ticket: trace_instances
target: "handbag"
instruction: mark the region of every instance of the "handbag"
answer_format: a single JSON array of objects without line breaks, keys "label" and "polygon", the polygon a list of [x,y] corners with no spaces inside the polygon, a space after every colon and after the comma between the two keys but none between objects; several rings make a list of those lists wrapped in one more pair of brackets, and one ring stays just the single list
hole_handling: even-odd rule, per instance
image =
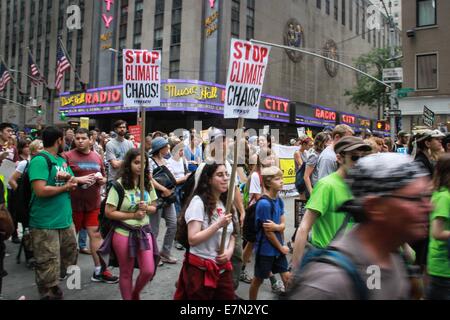
[{"label": "handbag", "polygon": [[[152,158],[152,159],[158,167],[153,170],[153,179],[154,179],[161,185],[170,190],[174,189],[176,185],[176,180],[172,173],[167,167],[163,165],[163,166],[158,165],[156,161]],[[173,192],[170,196],[166,197],[163,197],[159,190],[156,190],[157,192],[158,197],[164,200],[163,206],[164,205],[169,205],[176,202],[176,194]]]}]

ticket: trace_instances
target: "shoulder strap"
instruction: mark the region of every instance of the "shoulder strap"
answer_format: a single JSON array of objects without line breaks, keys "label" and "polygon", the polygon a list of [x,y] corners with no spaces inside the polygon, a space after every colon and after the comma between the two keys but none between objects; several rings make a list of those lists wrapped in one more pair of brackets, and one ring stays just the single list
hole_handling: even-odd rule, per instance
[{"label": "shoulder strap", "polygon": [[334,265],[344,270],[348,275],[352,281],[354,285],[357,295],[360,300],[368,300],[368,290],[366,284],[360,275],[355,265],[349,257],[335,248],[322,250],[320,255],[310,260],[312,261],[321,262]]},{"label": "shoulder strap", "polygon": [[117,181],[112,181],[112,187],[117,191],[119,199],[116,211],[120,211],[121,207],[122,206],[125,195],[125,191],[122,185]]},{"label": "shoulder strap", "polygon": [[51,160],[48,155],[42,152],[39,153],[34,156],[35,157],[41,156],[44,157],[47,163],[49,174],[48,178],[47,179],[47,183],[50,178],[51,174],[51,170],[54,163]]}]

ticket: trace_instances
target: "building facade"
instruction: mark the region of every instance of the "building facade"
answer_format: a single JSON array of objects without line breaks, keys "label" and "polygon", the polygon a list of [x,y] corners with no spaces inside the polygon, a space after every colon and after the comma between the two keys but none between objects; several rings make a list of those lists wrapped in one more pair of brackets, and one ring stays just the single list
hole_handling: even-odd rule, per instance
[{"label": "building facade", "polygon": [[[19,1],[1,0],[0,41],[0,52],[10,68],[26,70],[27,62],[23,49],[29,45],[40,68],[46,76],[50,87],[54,82],[55,71],[56,37],[61,36],[79,76],[72,69],[66,76],[63,86],[66,92],[81,91],[80,78],[90,89],[103,88],[120,85],[123,77],[121,50],[127,48],[158,49],[162,51],[162,79],[172,79],[207,82],[217,87],[225,84],[228,62],[230,38],[256,39],[300,48],[328,56],[353,66],[355,59],[375,48],[385,47],[389,45],[388,27],[384,21],[379,29],[370,29],[368,8],[372,3],[368,0],[285,0],[281,1],[263,0],[159,0],[71,1],[81,7],[82,29],[68,30],[65,22],[74,15],[67,11],[70,1],[59,0]],[[340,113],[354,114],[367,119],[377,119],[377,110],[366,108],[356,108],[349,104],[345,91],[353,88],[357,82],[357,74],[349,69],[309,56],[272,48],[263,91],[267,95],[290,101],[288,108],[279,116],[290,119],[282,126],[301,125],[295,119],[304,116],[304,105],[313,109],[336,110],[335,122]],[[3,105],[3,120],[32,125],[32,121],[15,106]],[[33,97],[45,104],[48,97],[45,88],[32,88],[25,76],[19,80],[23,88],[27,88]],[[206,118],[206,113],[184,111],[184,122],[191,122],[199,117]],[[59,122],[58,110],[61,98],[57,99],[54,110],[47,109],[55,123]],[[107,113],[92,113],[88,115],[106,123]],[[17,101],[17,93],[10,83],[6,95]],[[174,123],[169,128],[190,125],[182,123]],[[400,33],[396,32],[396,45],[400,44]],[[314,120],[309,125],[320,127]],[[23,41],[19,35],[23,28]],[[174,106],[167,104],[167,110]],[[159,118],[164,115],[154,113]],[[12,117],[12,108],[16,114]]]},{"label": "building facade", "polygon": [[413,90],[406,98],[400,99],[400,108],[402,112],[402,121],[403,129],[408,130],[424,126],[423,116],[424,106],[434,112],[435,116],[433,127],[444,130],[450,130],[450,59],[450,43],[442,40],[447,38],[450,31],[450,21],[447,16],[450,11],[450,2],[442,0],[416,0],[414,1],[403,1],[403,57],[404,79],[403,87]]}]

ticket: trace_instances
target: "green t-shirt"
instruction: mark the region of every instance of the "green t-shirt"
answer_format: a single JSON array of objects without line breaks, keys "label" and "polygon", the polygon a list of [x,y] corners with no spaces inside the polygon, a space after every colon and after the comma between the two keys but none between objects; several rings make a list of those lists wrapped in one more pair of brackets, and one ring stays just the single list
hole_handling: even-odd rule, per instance
[{"label": "green t-shirt", "polygon": [[[352,199],[352,195],[347,185],[342,178],[335,172],[320,180],[319,180],[313,189],[312,195],[307,203],[306,208],[316,211],[319,215],[312,228],[312,236],[311,241],[314,246],[322,248],[326,247],[331,241],[342,224],[345,218],[345,213],[335,211],[345,202]],[[351,226],[350,222],[348,226]]]},{"label": "green t-shirt", "polygon": [[[140,191],[139,187],[135,187],[134,189],[130,190],[125,190],[125,194],[120,210],[122,212],[136,212],[140,201]],[[116,207],[118,206],[119,198],[118,194],[115,188],[111,188],[108,195],[107,201],[106,203]],[[144,219],[138,220],[132,219],[122,221],[131,226],[143,226],[149,224],[149,217],[147,214]],[[152,188],[150,194],[146,191],[144,195],[145,202],[149,205],[157,199],[155,188]],[[116,228],[115,231],[120,234],[124,236],[128,236],[129,232],[125,230],[120,228]],[[117,181],[121,184],[121,178]]]},{"label": "green t-shirt", "polygon": [[[72,210],[70,196],[70,192],[64,192],[52,197],[37,197],[33,190],[30,209],[30,227],[38,229],[64,229],[72,226]],[[56,157],[46,151],[41,151],[49,157],[53,165],[52,166],[50,176],[46,159],[42,156],[35,156],[30,162],[28,171],[30,182],[37,180],[42,180],[47,181],[47,186],[61,186],[65,185],[66,181],[60,181],[56,180],[57,171],[63,171],[74,175],[70,168],[62,157]]]},{"label": "green t-shirt", "polygon": [[[450,278],[450,261],[448,258],[448,242],[433,238],[430,231],[430,236],[428,258],[428,273],[431,275],[441,277]],[[430,223],[437,218],[441,218],[445,220],[445,229],[446,231],[450,230],[450,192],[448,188],[443,188],[438,191],[434,192],[432,198],[432,202],[434,206],[434,210],[430,217]]]}]

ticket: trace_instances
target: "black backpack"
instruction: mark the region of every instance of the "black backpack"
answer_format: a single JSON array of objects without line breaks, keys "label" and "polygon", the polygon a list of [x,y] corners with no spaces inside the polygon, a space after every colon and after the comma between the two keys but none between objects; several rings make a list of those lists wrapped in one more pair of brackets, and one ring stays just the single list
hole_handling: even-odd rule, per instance
[{"label": "black backpack", "polygon": [[296,172],[295,185],[296,188],[299,193],[303,193],[307,191],[306,185],[305,182],[304,177],[306,166],[306,162],[304,161],[301,166]]},{"label": "black backpack", "polygon": [[[33,196],[32,187],[28,171],[29,169],[30,161],[29,161],[21,177],[18,181],[18,186],[15,192],[16,206],[16,211],[18,216],[22,223],[28,226],[29,222],[29,209],[30,209]],[[44,153],[37,153],[33,158],[40,156],[44,157],[47,163],[49,174],[47,181],[48,182],[51,174],[52,166],[54,165],[48,155]]]},{"label": "black backpack", "polygon": [[107,198],[112,187],[117,191],[119,199],[116,211],[120,211],[125,195],[125,191],[123,187],[119,182],[115,181],[111,181],[108,185],[106,193],[106,197],[102,200],[100,208],[100,212],[98,217],[99,225],[98,229],[100,233],[102,238],[105,239],[109,233],[114,227],[114,221],[106,217],[106,213],[105,213]]},{"label": "black backpack", "polygon": [[[257,235],[259,228],[258,229],[255,222],[256,218],[256,208],[257,204],[260,200],[265,199],[269,201],[272,205],[272,199],[265,195],[263,195],[260,199],[246,209],[246,212],[243,225],[243,237],[246,241],[254,243],[256,242]],[[271,209],[274,210],[274,208]]]},{"label": "black backpack", "polygon": [[194,190],[193,191],[195,184],[195,175],[196,171],[193,171],[191,174],[184,183],[180,191],[180,205],[182,209],[186,204],[186,203],[192,194]]}]

